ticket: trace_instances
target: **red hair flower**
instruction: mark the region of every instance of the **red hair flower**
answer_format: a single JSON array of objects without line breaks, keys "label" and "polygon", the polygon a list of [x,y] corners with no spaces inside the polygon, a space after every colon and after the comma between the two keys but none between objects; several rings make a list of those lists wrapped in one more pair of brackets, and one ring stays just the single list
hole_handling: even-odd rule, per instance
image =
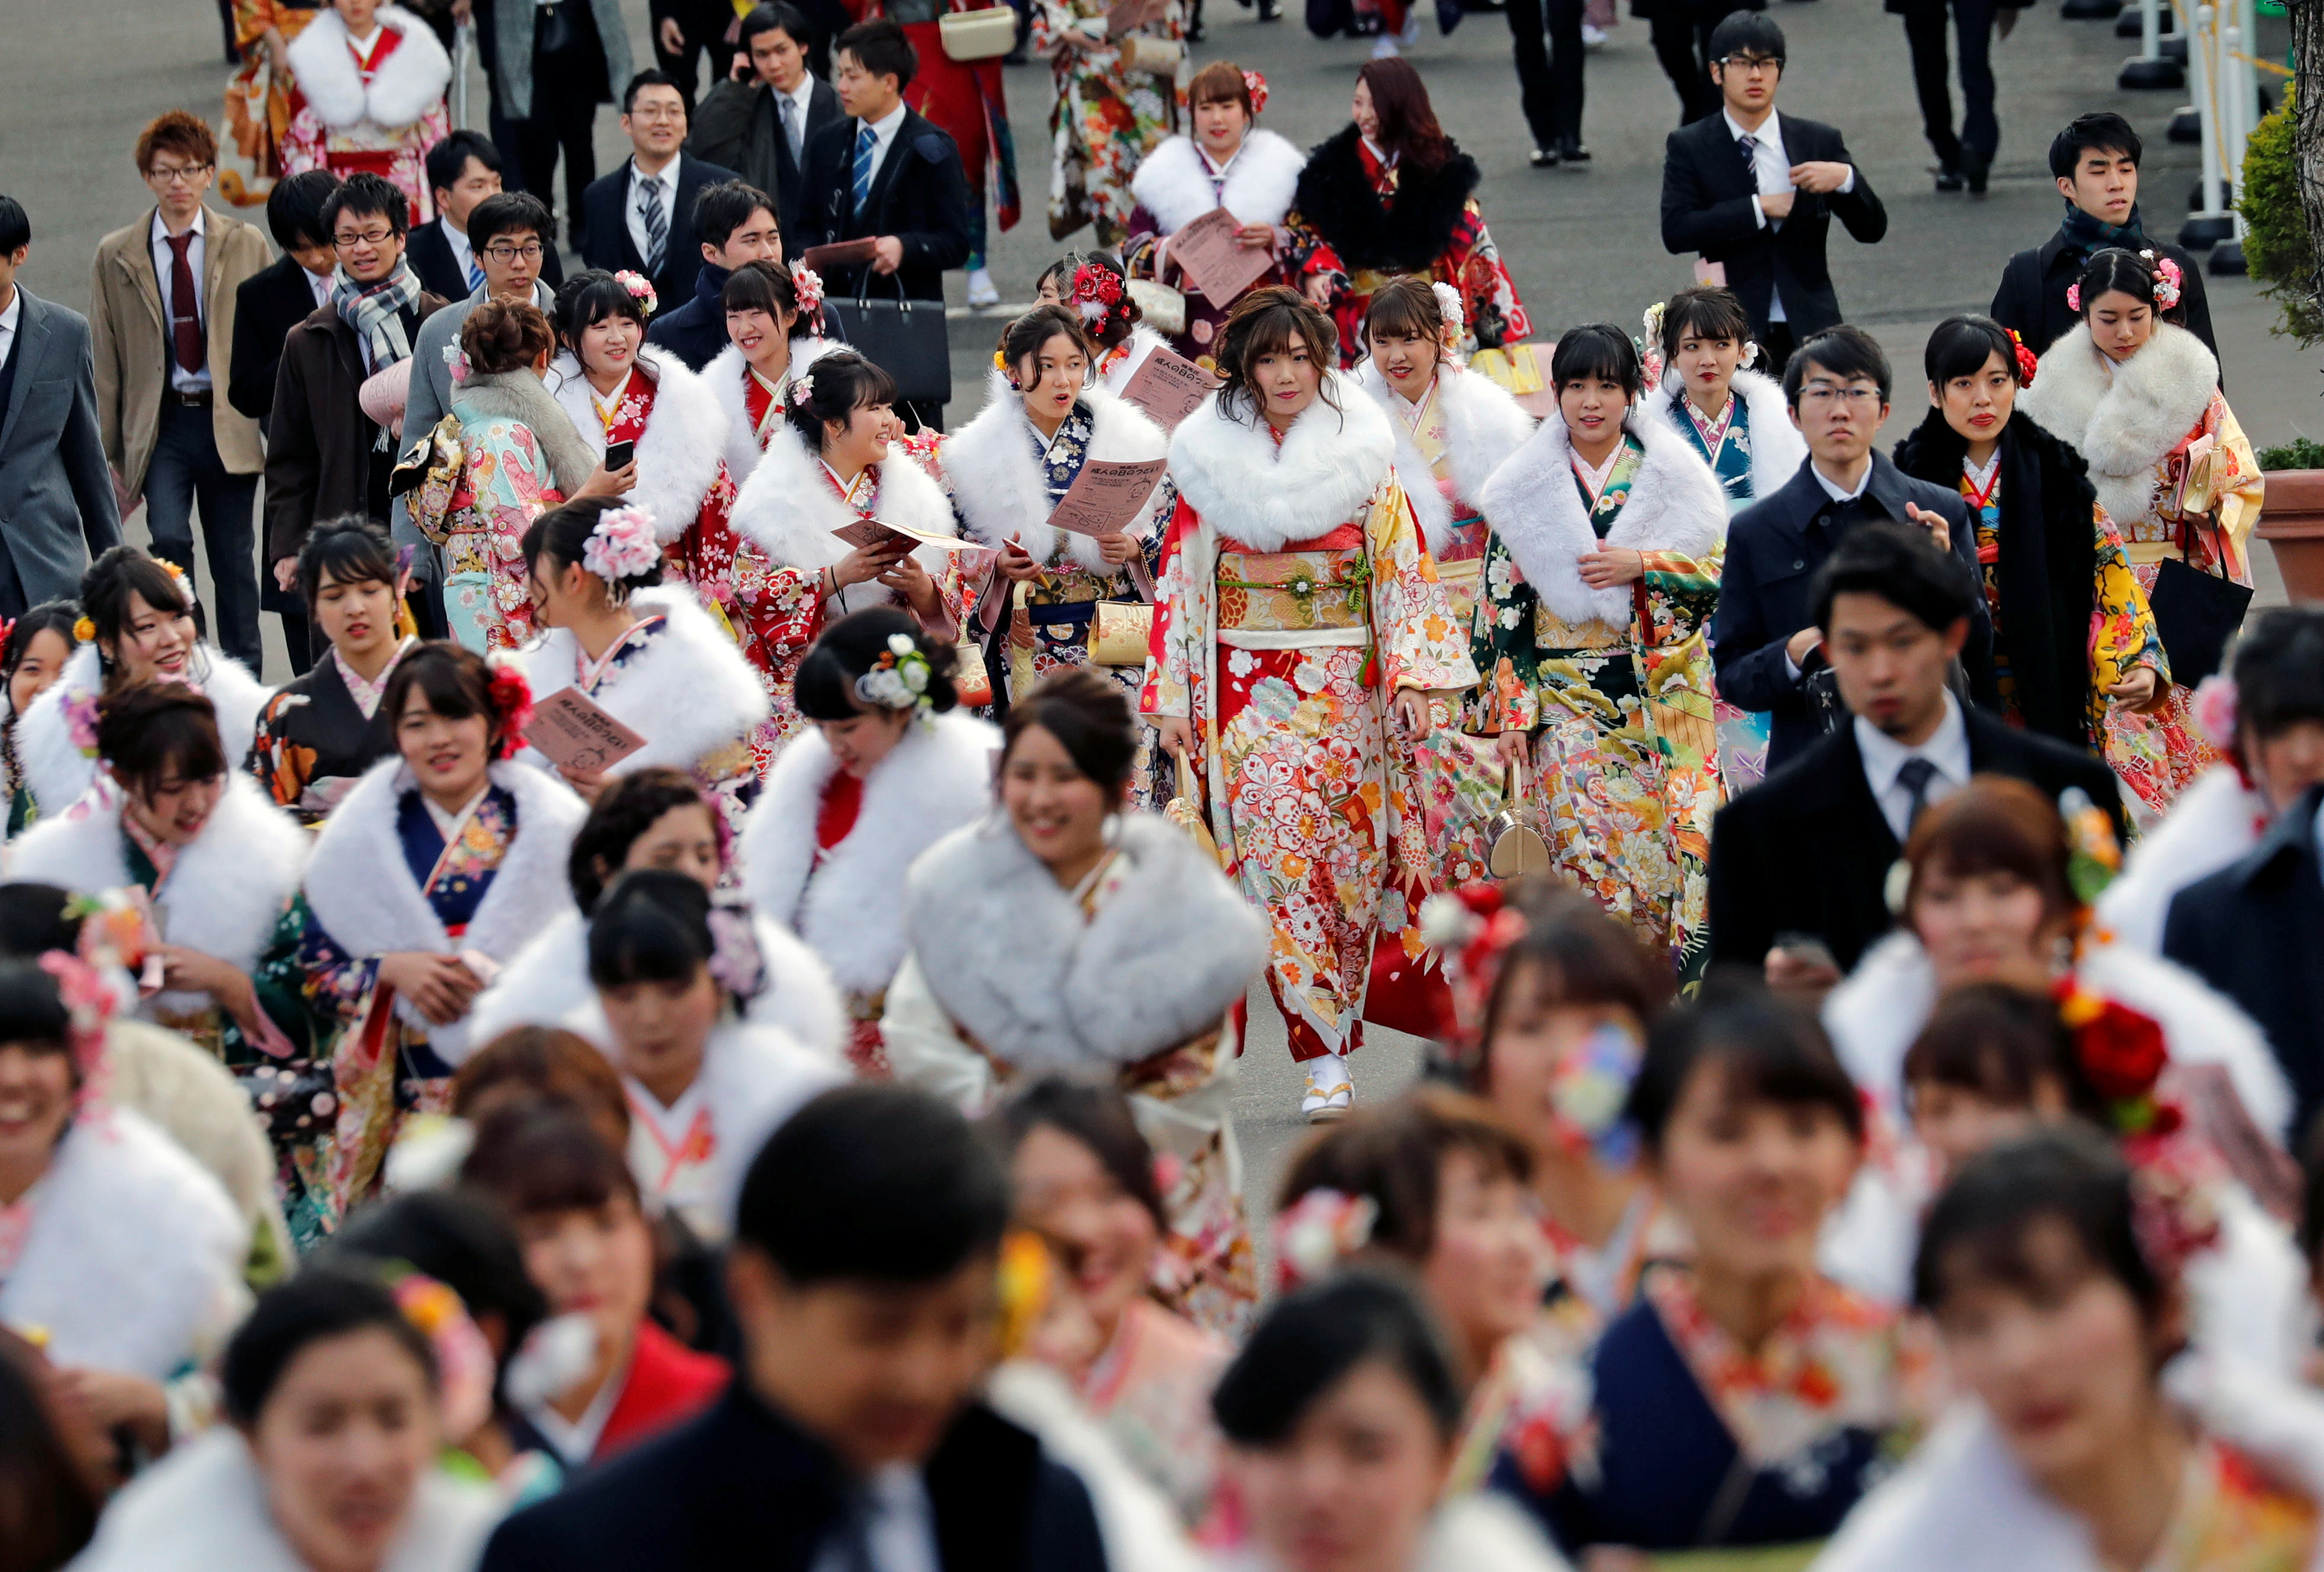
[{"label": "red hair flower", "polygon": [[2078,1063],[2094,1089],[2109,1104],[2125,1134],[2135,1133],[2153,1124],[2159,1111],[2153,1106],[2154,1087],[2170,1059],[2162,1027],[2156,1020],[2117,1001],[2087,990],[2070,978],[2059,986],[2060,1017],[2072,1033]]},{"label": "red hair flower", "polygon": [[525,674],[510,663],[494,663],[488,689],[491,703],[503,728],[499,754],[502,758],[513,758],[525,745],[523,733],[534,714],[533,697]]},{"label": "red hair flower", "polygon": [[1268,97],[1268,84],[1262,73],[1255,70],[1244,69],[1241,74],[1250,102],[1251,113],[1254,117],[1263,110]]},{"label": "red hair flower", "polygon": [[2016,329],[2006,329],[2012,345],[2021,387],[2033,386],[2038,367],[2038,357],[2024,344]]}]

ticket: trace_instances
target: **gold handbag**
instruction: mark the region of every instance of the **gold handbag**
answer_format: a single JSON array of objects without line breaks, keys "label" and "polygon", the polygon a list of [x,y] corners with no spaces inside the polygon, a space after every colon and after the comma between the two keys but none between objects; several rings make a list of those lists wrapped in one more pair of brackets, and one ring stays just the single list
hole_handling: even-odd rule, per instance
[{"label": "gold handbag", "polygon": [[1206,821],[1206,802],[1183,754],[1176,757],[1176,794],[1164,808],[1164,818],[1187,833],[1222,869],[1226,865]]},{"label": "gold handbag", "polygon": [[1487,823],[1489,872],[1498,879],[1508,880],[1530,875],[1545,875],[1550,869],[1550,854],[1544,838],[1522,819],[1524,792],[1522,766],[1512,762],[1505,777],[1504,805]]},{"label": "gold handbag", "polygon": [[1107,601],[1096,604],[1090,639],[1090,657],[1093,664],[1119,666],[1144,666],[1148,657],[1155,609],[1150,603]]},{"label": "gold handbag", "polygon": [[1015,47],[1019,15],[1011,5],[994,5],[981,9],[948,12],[938,19],[940,44],[945,56],[955,62],[973,62],[1006,55]]},{"label": "gold handbag", "polygon": [[1128,284],[1129,294],[1139,308],[1142,319],[1157,333],[1166,337],[1176,337],[1185,334],[1186,327],[1185,297],[1181,290],[1152,280],[1132,280]]}]

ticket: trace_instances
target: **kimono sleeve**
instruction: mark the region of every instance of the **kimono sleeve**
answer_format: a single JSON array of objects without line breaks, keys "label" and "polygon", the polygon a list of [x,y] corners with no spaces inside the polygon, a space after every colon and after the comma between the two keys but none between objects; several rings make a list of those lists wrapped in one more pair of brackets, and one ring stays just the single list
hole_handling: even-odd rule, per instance
[{"label": "kimono sleeve", "polygon": [[1193,547],[1202,524],[1194,508],[1182,498],[1177,503],[1162,540],[1146,679],[1139,698],[1139,713],[1159,717],[1191,718],[1194,676],[1202,669],[1204,652],[1201,645],[1209,636],[1199,609],[1201,587],[1193,581],[1199,568]]},{"label": "kimono sleeve", "polygon": [[1403,689],[1466,691],[1479,681],[1465,634],[1425,548],[1408,498],[1392,473],[1373,497],[1367,529],[1370,563],[1373,631],[1383,691],[1391,694]]},{"label": "kimono sleeve", "polygon": [[[1666,551],[1642,552],[1646,586],[1670,612],[1677,637],[1685,637],[1708,626],[1717,607],[1724,547],[1714,546],[1711,551],[1699,556]],[[1658,641],[1665,641],[1669,636],[1664,629],[1651,630]]]},{"label": "kimono sleeve", "polygon": [[1471,638],[1471,660],[1483,677],[1471,702],[1470,729],[1487,735],[1506,731],[1528,731],[1540,723],[1537,691],[1538,670],[1534,632],[1537,593],[1527,582],[1506,542],[1496,533],[1489,538],[1480,577],[1480,589]]},{"label": "kimono sleeve", "polygon": [[316,750],[297,744],[290,735],[288,719],[292,711],[309,702],[305,696],[281,689],[270,697],[254,731],[250,752],[244,763],[244,771],[254,777],[278,806],[295,811],[311,781],[316,759]]},{"label": "kimono sleeve", "polygon": [[1496,347],[1522,343],[1531,336],[1531,321],[1473,198],[1439,265],[1461,293],[1468,317],[1468,329],[1480,347]]},{"label": "kimono sleeve", "polygon": [[2232,544],[2236,575],[2247,582],[2250,575],[2246,545],[2259,517],[2264,491],[2264,480],[2247,437],[2221,393],[2214,391],[2204,418],[2204,427],[2215,438],[2212,478],[2214,502],[2218,525]]},{"label": "kimono sleeve", "polygon": [[2119,531],[2102,507],[2094,506],[2096,581],[2089,650],[2093,703],[2104,703],[2099,695],[2141,665],[2153,668],[2162,685],[2170,684],[2169,663],[2144,592],[2138,583]]},{"label": "kimono sleeve", "polygon": [[317,919],[302,895],[294,905],[291,912],[300,924],[295,961],[300,986],[312,1011],[344,1024],[355,1021],[377,984],[380,956],[355,957],[344,951]]}]

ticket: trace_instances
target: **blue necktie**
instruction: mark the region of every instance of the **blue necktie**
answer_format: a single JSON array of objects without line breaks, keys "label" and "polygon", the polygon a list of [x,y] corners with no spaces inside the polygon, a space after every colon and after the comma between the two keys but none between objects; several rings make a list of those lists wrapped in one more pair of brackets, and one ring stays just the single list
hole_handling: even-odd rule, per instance
[{"label": "blue necktie", "polygon": [[859,132],[855,146],[853,188],[853,202],[854,213],[861,216],[868,204],[874,171],[873,157],[877,144],[876,134],[870,124],[859,123]]},{"label": "blue necktie", "polygon": [[467,271],[467,282],[472,292],[484,284],[484,273],[480,259],[471,251]]}]

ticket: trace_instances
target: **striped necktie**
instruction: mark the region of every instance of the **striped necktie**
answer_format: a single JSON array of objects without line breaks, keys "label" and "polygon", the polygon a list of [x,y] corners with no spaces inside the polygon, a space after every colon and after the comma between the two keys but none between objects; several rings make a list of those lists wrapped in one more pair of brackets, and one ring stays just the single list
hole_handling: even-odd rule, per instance
[{"label": "striped necktie", "polygon": [[469,254],[466,276],[467,283],[471,291],[482,287],[484,281],[484,276],[480,258],[472,249]]},{"label": "striped necktie", "polygon": [[877,137],[871,124],[860,123],[855,147],[853,180],[853,207],[854,214],[861,216],[868,206],[874,170],[874,155],[877,145]]},{"label": "striped necktie", "polygon": [[662,185],[658,179],[641,181],[643,198],[642,218],[649,244],[644,260],[646,272],[650,275],[659,271],[666,248],[668,225]]}]

